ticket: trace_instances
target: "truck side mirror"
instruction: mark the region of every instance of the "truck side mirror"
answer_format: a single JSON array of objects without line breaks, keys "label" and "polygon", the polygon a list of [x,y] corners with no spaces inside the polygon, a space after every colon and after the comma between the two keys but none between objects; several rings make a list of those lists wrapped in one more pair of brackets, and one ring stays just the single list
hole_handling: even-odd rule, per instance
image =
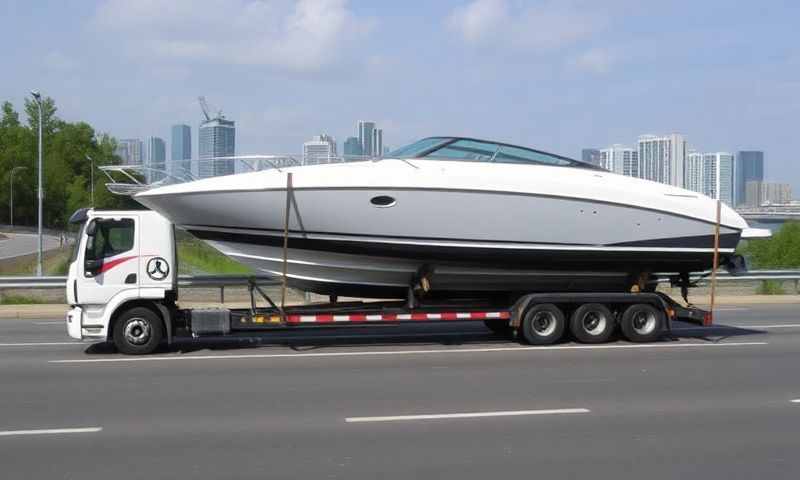
[{"label": "truck side mirror", "polygon": [[89,237],[93,237],[96,235],[97,227],[97,222],[93,219],[87,226],[86,231],[86,235]]},{"label": "truck side mirror", "polygon": [[84,264],[84,270],[85,276],[89,277],[93,277],[99,274],[103,264],[102,260],[85,259]]}]

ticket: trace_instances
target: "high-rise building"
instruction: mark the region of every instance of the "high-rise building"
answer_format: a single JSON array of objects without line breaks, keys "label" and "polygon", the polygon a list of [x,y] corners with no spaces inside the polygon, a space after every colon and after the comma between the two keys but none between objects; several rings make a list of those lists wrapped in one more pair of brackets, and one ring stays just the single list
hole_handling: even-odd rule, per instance
[{"label": "high-rise building", "polygon": [[323,164],[330,163],[337,161],[337,148],[335,138],[328,135],[323,134],[315,136],[310,141],[303,143],[303,165]]},{"label": "high-rise building", "polygon": [[681,134],[671,134],[666,136],[646,135],[640,136],[638,142],[638,152],[639,162],[641,169],[639,177],[655,181],[680,187],[684,186],[684,170],[686,155],[686,140]]},{"label": "high-rise building", "polygon": [[148,184],[156,182],[165,178],[166,174],[166,143],[161,137],[147,137],[145,144],[145,151],[144,166],[147,167],[144,172],[146,181]]},{"label": "high-rise building", "polygon": [[368,156],[372,156],[374,151],[374,137],[375,123],[368,121],[358,121],[358,137],[362,152],[363,155]]},{"label": "high-rise building", "polygon": [[600,165],[601,153],[599,149],[588,148],[584,148],[581,153],[581,157],[583,162],[598,166]]},{"label": "high-rise building", "polygon": [[600,157],[598,165],[605,169],[618,174],[635,177],[639,177],[639,171],[638,152],[631,148],[619,144],[615,144],[610,147],[599,151]]},{"label": "high-rise building", "polygon": [[704,156],[702,153],[691,151],[687,156],[685,168],[685,183],[684,188],[698,193],[705,194],[705,173]]},{"label": "high-rise building", "polygon": [[717,152],[703,154],[703,182],[704,184],[703,193],[711,198],[718,199],[729,206],[733,206],[733,164],[734,158],[733,154],[725,152]]},{"label": "high-rise building", "polygon": [[191,126],[183,124],[176,124],[171,127],[171,140],[170,173],[175,177],[189,179],[191,172]]},{"label": "high-rise building", "polygon": [[763,190],[763,182],[755,180],[746,182],[745,189],[745,201],[743,206],[752,207],[758,207],[762,204]]},{"label": "high-rise building", "polygon": [[762,200],[761,204],[768,204],[773,205],[778,204],[782,205],[789,204],[792,200],[792,190],[790,184],[780,183],[764,182],[762,185]]},{"label": "high-rise building", "polygon": [[363,156],[363,152],[358,138],[354,137],[348,137],[343,144],[343,156],[346,161],[359,159]]},{"label": "high-rise building", "polygon": [[372,156],[378,158],[382,157],[384,152],[383,141],[383,130],[379,128],[373,129],[373,147]]},{"label": "high-rise building", "polygon": [[763,182],[764,176],[764,165],[763,163],[764,155],[762,151],[739,151],[736,157],[734,169],[735,182],[734,197],[734,201],[737,206],[747,204],[746,186],[747,182],[756,181]]},{"label": "high-rise building", "polygon": [[139,139],[119,139],[115,153],[115,155],[119,156],[121,160],[121,165],[142,165],[143,161],[143,142]]},{"label": "high-rise building", "polygon": [[235,155],[235,122],[219,116],[203,121],[199,128],[199,161],[197,172],[199,178],[205,178],[235,173],[235,163],[233,159],[219,159],[219,157],[230,157]]}]

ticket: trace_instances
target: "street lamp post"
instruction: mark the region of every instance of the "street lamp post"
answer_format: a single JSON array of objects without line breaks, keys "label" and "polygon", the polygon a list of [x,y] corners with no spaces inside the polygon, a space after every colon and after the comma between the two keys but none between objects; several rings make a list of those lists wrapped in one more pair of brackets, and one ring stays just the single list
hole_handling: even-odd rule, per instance
[{"label": "street lamp post", "polygon": [[90,177],[91,187],[91,205],[93,209],[95,204],[94,201],[94,182],[93,178],[94,166],[94,161],[92,157],[87,154],[85,156],[91,163]]},{"label": "street lamp post", "polygon": [[10,181],[10,227],[12,231],[14,226],[13,207],[13,178],[16,171],[23,170],[27,167],[19,166],[11,168],[9,183]]},{"label": "street lamp post", "polygon": [[42,187],[43,171],[43,158],[42,135],[42,104],[40,91],[32,90],[31,93],[38,107],[38,190],[37,194],[38,198],[38,241],[37,264],[36,276],[42,276],[43,270],[43,238],[42,234],[43,218],[42,206],[43,202],[43,191]]}]

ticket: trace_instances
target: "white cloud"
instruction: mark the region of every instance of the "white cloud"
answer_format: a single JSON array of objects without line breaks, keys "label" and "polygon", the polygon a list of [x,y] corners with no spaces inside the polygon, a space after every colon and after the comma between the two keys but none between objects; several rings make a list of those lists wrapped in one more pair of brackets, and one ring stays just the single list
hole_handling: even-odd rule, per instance
[{"label": "white cloud", "polygon": [[545,3],[534,6],[525,6],[505,0],[474,0],[469,3],[453,10],[446,20],[447,27],[458,34],[466,43],[477,46],[482,45],[504,47],[537,52],[549,51],[571,45],[589,36],[604,26],[606,20],[602,16],[589,13],[562,3],[558,5]]},{"label": "white cloud", "polygon": [[172,0],[165,2],[154,0],[108,0],[97,9],[93,22],[108,40],[121,42],[128,53],[138,57],[174,60],[201,61],[232,65],[263,65],[291,71],[317,71],[333,65],[351,45],[371,29],[371,20],[357,17],[348,7],[346,0]]},{"label": "white cloud", "polygon": [[593,48],[573,58],[569,63],[572,67],[593,73],[601,74],[609,72],[615,60],[614,55],[606,49],[598,48]]},{"label": "white cloud", "polygon": [[77,62],[72,58],[66,55],[62,52],[58,50],[54,50],[47,53],[42,59],[43,63],[45,67],[52,70],[65,71],[72,70],[77,66]]}]

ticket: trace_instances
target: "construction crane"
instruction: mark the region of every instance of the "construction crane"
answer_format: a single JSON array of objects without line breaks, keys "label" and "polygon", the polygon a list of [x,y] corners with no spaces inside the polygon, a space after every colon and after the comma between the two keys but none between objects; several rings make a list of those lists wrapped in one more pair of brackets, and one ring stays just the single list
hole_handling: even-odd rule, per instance
[{"label": "construction crane", "polygon": [[223,119],[224,117],[221,110],[218,110],[215,116],[212,116],[211,112],[212,110],[208,104],[204,96],[199,96],[198,101],[201,107],[203,113],[207,121],[219,119]]}]

